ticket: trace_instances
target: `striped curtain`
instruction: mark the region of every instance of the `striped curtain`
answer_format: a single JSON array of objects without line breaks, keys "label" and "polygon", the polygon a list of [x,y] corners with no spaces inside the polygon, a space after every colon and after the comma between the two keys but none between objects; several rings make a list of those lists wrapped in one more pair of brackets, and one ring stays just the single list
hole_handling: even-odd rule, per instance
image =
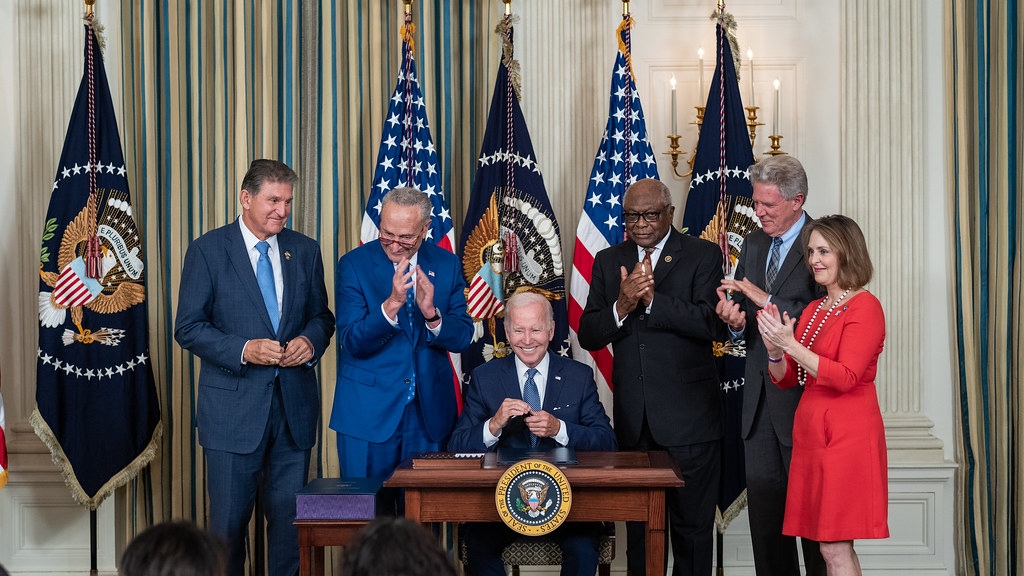
[{"label": "striped curtain", "polygon": [[1024,67],[1019,36],[1024,27],[1024,17],[1018,1],[948,0],[945,4],[948,35],[947,80],[951,141],[948,180],[951,184],[955,251],[955,306],[959,362],[957,448],[960,465],[957,490],[958,549],[963,551],[957,573],[972,575],[1020,574],[1024,552],[1024,461],[1020,415],[1024,412],[1024,339],[1021,332],[1024,310],[1022,295],[1022,168],[1024,164]]},{"label": "striped curtain", "polygon": [[[190,242],[198,236],[237,217],[239,183],[252,158],[269,157],[288,163],[299,173],[290,227],[320,241],[333,304],[333,262],[358,243],[360,219],[371,180],[385,112],[401,58],[398,30],[404,16],[401,0],[302,1],[298,0],[197,2],[185,0],[141,0],[122,5],[125,160],[134,167],[131,187],[147,252],[152,351],[166,430],[161,450],[153,465],[129,487],[128,537],[156,521],[186,517],[204,525],[207,512],[203,458],[193,423],[199,363],[172,341],[182,259]],[[490,31],[502,11],[501,3],[425,0],[414,3],[412,16],[417,26],[416,53],[430,123],[452,212],[464,214],[484,125],[498,47]],[[333,433],[324,427],[313,460],[313,476],[338,475]],[[336,356],[332,348],[321,363],[323,421],[328,421],[336,374]]]}]

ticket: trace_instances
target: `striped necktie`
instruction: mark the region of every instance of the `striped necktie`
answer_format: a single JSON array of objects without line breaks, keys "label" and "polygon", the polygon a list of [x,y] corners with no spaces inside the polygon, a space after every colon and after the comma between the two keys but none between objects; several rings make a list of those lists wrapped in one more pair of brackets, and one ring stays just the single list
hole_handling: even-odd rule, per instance
[{"label": "striped necktie", "polygon": [[[535,381],[535,377],[538,373],[538,370],[534,368],[527,369],[527,377],[523,391],[523,398],[531,407],[531,411],[538,412],[542,409],[538,386]],[[531,431],[530,438],[531,448],[536,448],[538,444],[539,440]]]},{"label": "striped necktie", "polygon": [[778,273],[780,256],[780,249],[783,242],[781,238],[774,238],[772,244],[770,256],[766,273],[766,279],[765,290],[770,293],[773,285]]}]

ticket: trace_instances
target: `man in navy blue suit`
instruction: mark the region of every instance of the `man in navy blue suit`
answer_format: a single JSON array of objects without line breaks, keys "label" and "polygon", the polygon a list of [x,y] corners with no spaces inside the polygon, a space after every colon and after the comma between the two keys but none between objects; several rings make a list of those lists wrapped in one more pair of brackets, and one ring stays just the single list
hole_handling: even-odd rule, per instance
[{"label": "man in navy blue suit", "polygon": [[242,576],[246,553],[245,538],[258,489],[264,496],[268,540],[269,574],[291,576],[298,573],[298,540],[295,525],[295,494],[306,484],[311,449],[315,442],[320,405],[316,364],[327,348],[334,331],[334,318],[329,309],[319,245],[315,240],[286,228],[297,175],[284,163],[263,159],[253,161],[243,180],[240,193],[242,216],[232,223],[202,235],[191,244],[184,257],[175,327],[176,342],[202,360],[195,414],[200,442],[205,451],[210,530],[226,540],[229,548],[228,576]]},{"label": "man in navy blue suit", "polygon": [[[505,311],[506,331],[514,356],[491,360],[475,369],[466,388],[464,409],[448,446],[449,450],[460,452],[480,452],[501,447],[526,448],[541,450],[563,446],[578,450],[611,451],[616,449],[615,435],[599,397],[591,368],[573,360],[551,355],[548,350],[555,326],[551,304],[542,294],[522,292],[507,300]],[[566,523],[548,535],[559,544],[563,553],[562,575],[594,575],[598,562],[598,547],[601,525],[593,523]],[[473,524],[466,532],[469,571],[472,576],[505,574],[501,558],[502,548],[517,535],[503,524]],[[542,408],[536,410],[528,403],[533,385],[538,389],[534,399]],[[513,424],[521,417],[522,425]]]},{"label": "man in navy blue suit", "polygon": [[461,352],[469,345],[474,330],[466,311],[465,284],[457,256],[424,240],[429,229],[432,205],[426,194],[408,186],[387,192],[381,201],[380,238],[352,250],[339,260],[336,275],[337,330],[340,348],[338,376],[330,425],[336,431],[342,477],[388,477],[399,463],[414,453],[435,451],[446,442],[457,417],[454,378],[447,352]]}]

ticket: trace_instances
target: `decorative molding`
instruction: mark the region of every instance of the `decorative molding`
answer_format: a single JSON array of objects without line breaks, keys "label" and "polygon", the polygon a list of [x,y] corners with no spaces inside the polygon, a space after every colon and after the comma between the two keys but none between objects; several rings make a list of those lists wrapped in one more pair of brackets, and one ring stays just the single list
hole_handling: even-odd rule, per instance
[{"label": "decorative molding", "polygon": [[[772,24],[788,21],[796,21],[799,15],[798,0],[727,0],[726,11],[747,22],[757,22],[767,24]],[[715,2],[707,0],[651,0],[650,5],[650,21],[684,21],[707,20],[716,6]]]},{"label": "decorative molding", "polygon": [[[889,472],[889,516],[890,538],[878,540],[856,540],[855,547],[865,575],[880,576],[897,572],[910,576],[952,576],[955,572],[953,529],[951,520],[953,512],[953,474],[956,467],[952,463],[945,462],[934,465],[891,465]],[[727,573],[731,576],[754,576],[754,571],[747,515],[745,509],[730,526],[724,538],[723,556]]]},{"label": "decorative molding", "polygon": [[[89,524],[89,511],[74,502],[59,472],[32,472],[21,469],[12,470],[10,481],[0,493],[0,509],[4,522],[4,530],[0,531],[0,555],[7,570],[15,574],[64,572],[82,574],[88,572],[90,565]],[[97,565],[102,572],[115,572],[114,513],[114,498],[97,509]]]}]

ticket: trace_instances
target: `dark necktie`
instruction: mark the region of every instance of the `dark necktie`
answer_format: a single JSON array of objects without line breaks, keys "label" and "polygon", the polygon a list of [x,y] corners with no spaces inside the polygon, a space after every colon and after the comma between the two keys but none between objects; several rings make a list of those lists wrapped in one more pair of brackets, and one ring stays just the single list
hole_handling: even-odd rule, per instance
[{"label": "dark necktie", "polygon": [[[531,411],[538,412],[541,410],[541,401],[538,387],[534,379],[538,372],[534,367],[527,370],[527,377],[523,391],[523,398],[531,407]],[[530,436],[530,442],[531,448],[536,448],[538,444],[538,439],[531,431]]]},{"label": "dark necktie", "polygon": [[770,256],[766,273],[765,291],[770,292],[778,273],[780,256],[780,249],[783,242],[781,238],[774,238],[772,244]]},{"label": "dark necktie", "polygon": [[262,294],[263,300],[274,329],[276,334],[278,329],[280,316],[278,306],[274,276],[272,264],[268,256],[269,243],[266,240],[257,242],[256,247],[260,254],[257,263],[257,281]]}]

